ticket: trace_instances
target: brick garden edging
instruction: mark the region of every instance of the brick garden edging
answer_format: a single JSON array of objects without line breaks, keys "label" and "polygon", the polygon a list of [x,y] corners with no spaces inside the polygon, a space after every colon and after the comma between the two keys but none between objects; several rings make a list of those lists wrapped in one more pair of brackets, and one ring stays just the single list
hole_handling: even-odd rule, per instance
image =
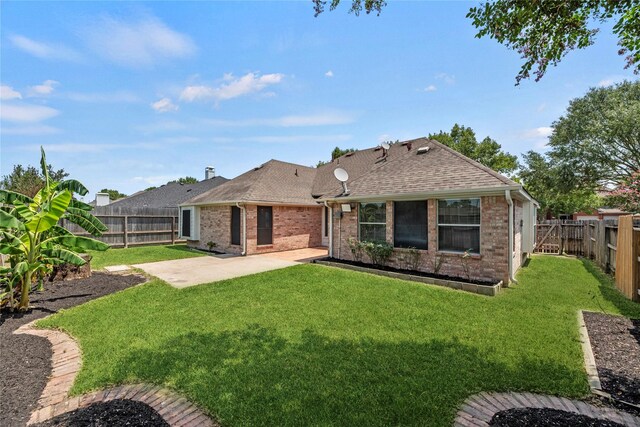
[{"label": "brick garden edging", "polygon": [[610,420],[628,427],[640,427],[640,418],[624,412],[608,408],[601,408],[576,400],[571,400],[566,398],[528,393],[510,393],[480,393],[470,397],[463,404],[458,412],[454,423],[454,427],[487,427],[493,416],[498,412],[510,409],[521,408],[550,408],[579,414],[594,418]]},{"label": "brick garden edging", "polygon": [[193,426],[214,427],[219,425],[196,406],[178,394],[162,387],[149,384],[142,384],[124,385],[69,398],[68,393],[81,367],[81,353],[77,344],[71,337],[61,331],[37,329],[33,327],[35,321],[23,325],[13,333],[18,334],[28,334],[47,338],[52,343],[52,370],[51,375],[38,402],[38,409],[32,413],[27,425],[44,421],[62,414],[100,402],[106,402],[118,399],[135,400],[148,405],[152,408],[172,427],[189,427]]}]

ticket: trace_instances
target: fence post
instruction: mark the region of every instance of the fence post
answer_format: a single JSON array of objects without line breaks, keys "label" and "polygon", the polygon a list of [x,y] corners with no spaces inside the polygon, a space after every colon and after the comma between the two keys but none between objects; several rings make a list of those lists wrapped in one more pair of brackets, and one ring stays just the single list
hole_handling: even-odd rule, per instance
[{"label": "fence post", "polygon": [[172,216],[171,219],[171,243],[172,245],[175,244],[175,217]]},{"label": "fence post", "polygon": [[128,246],[128,217],[126,214],[123,218],[123,238],[124,248],[127,248]]}]

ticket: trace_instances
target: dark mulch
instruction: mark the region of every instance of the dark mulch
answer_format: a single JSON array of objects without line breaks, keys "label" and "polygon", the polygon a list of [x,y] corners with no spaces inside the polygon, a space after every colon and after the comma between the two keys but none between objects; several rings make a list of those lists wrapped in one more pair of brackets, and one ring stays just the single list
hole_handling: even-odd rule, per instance
[{"label": "dark mulch", "polygon": [[600,313],[584,312],[584,317],[595,358],[598,372],[603,390],[611,394],[614,398],[635,404],[640,406],[640,320],[632,320],[624,317],[608,315]]},{"label": "dark mulch", "polygon": [[39,424],[35,424],[34,427],[108,427],[117,426],[140,427],[164,427],[169,425],[156,411],[149,406],[141,402],[129,400],[113,400],[113,401],[97,403],[84,408],[78,409],[58,416]]},{"label": "dark mulch", "polygon": [[443,280],[469,283],[484,286],[493,286],[497,283],[477,280],[466,280],[462,278],[445,275],[437,274],[414,270],[402,269],[386,266],[382,266],[374,264],[370,264],[358,261],[347,260],[327,257],[325,258],[319,259],[319,261],[327,261],[344,264],[367,268],[412,275],[416,276],[434,278]]},{"label": "dark mulch", "polygon": [[2,359],[0,367],[0,413],[2,426],[24,426],[30,415],[36,408],[38,400],[45,386],[51,370],[51,347],[49,341],[44,338],[24,334],[14,335],[13,331],[22,325],[56,312],[61,309],[72,307],[93,299],[139,284],[147,280],[141,275],[112,275],[104,273],[94,273],[90,278],[63,282],[49,283],[45,285],[45,291],[32,294],[31,305],[35,308],[25,313],[12,313],[6,310],[0,311],[0,352]]},{"label": "dark mulch", "polygon": [[563,427],[570,426],[593,427],[622,427],[622,425],[613,421],[598,419],[561,410],[545,408],[516,408],[498,412],[494,415],[489,424],[491,427]]}]

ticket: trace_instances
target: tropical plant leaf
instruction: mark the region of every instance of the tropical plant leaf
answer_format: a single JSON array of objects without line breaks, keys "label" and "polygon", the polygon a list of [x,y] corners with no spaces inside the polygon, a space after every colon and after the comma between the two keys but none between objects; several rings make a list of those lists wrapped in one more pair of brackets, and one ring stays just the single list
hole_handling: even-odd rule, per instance
[{"label": "tropical plant leaf", "polygon": [[74,234],[65,228],[58,225],[54,225],[49,231],[48,229],[47,235],[48,237],[61,236],[71,236]]},{"label": "tropical plant leaf", "polygon": [[66,247],[72,248],[87,249],[91,250],[104,251],[111,247],[107,244],[97,240],[86,237],[70,235],[63,236],[57,236],[46,240],[41,244],[49,243],[62,245]]},{"label": "tropical plant leaf", "polygon": [[71,193],[67,190],[58,193],[44,206],[42,210],[35,215],[25,226],[30,231],[36,233],[44,232],[54,226],[63,216],[67,210],[72,197]]},{"label": "tropical plant leaf", "polygon": [[16,264],[13,268],[13,273],[17,276],[21,276],[28,272],[29,267],[27,262],[25,261],[21,261]]},{"label": "tropical plant leaf", "polygon": [[26,252],[26,248],[20,239],[14,235],[8,232],[4,231],[0,231],[0,254],[11,255],[22,255]]},{"label": "tropical plant leaf", "polygon": [[33,203],[33,199],[25,195],[15,192],[7,190],[0,190],[0,203],[9,205],[13,205],[16,200],[21,202],[27,204]]},{"label": "tropical plant leaf", "polygon": [[73,198],[70,204],[70,207],[72,207],[86,211],[91,211],[93,210],[93,206],[77,200]]},{"label": "tropical plant leaf", "polygon": [[42,174],[44,178],[45,182],[45,184],[44,189],[45,189],[49,190],[50,186],[50,179],[47,162],[46,161],[46,157],[45,152],[43,147],[41,145],[41,160],[40,162]]},{"label": "tropical plant leaf", "polygon": [[104,225],[101,221],[90,213],[81,209],[69,207],[64,217],[66,219],[73,223],[78,225],[95,237],[101,236],[103,232],[107,231],[108,227]]},{"label": "tropical plant leaf", "polygon": [[42,253],[53,260],[58,260],[67,263],[79,266],[86,264],[86,261],[82,258],[76,253],[66,249],[59,247],[53,248],[47,248],[42,250]]},{"label": "tropical plant leaf", "polygon": [[24,229],[24,224],[19,219],[7,212],[0,210],[0,228],[13,229],[13,228],[18,229]]},{"label": "tropical plant leaf", "polygon": [[35,213],[31,210],[29,206],[18,200],[14,200],[14,208],[17,214],[26,222],[30,221],[33,217]]},{"label": "tropical plant leaf", "polygon": [[73,193],[76,193],[82,196],[86,195],[88,192],[88,190],[83,184],[76,180],[70,179],[71,180],[66,180],[58,183],[55,188],[57,190],[68,190]]}]

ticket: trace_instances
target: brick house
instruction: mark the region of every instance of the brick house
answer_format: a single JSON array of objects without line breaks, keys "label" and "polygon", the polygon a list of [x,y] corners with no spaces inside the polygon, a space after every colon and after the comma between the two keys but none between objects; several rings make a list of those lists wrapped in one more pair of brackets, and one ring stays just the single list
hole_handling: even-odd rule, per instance
[{"label": "brick house", "polygon": [[[317,168],[313,168],[272,160],[181,205],[180,232],[191,247],[206,248],[208,242],[214,242],[219,250],[243,255],[327,245],[330,257],[349,260],[353,257],[348,243],[350,238],[373,241],[386,241],[395,247],[389,264],[403,269],[409,248],[417,248],[420,254],[420,270],[433,273],[435,261],[442,262],[438,273],[458,277],[464,277],[462,257],[466,250],[472,255],[467,261],[472,279],[508,283],[533,247],[537,204],[519,184],[435,141],[422,138],[391,145],[389,149],[378,147],[350,153]],[[333,174],[338,167],[344,169],[349,175],[344,186]]]}]

